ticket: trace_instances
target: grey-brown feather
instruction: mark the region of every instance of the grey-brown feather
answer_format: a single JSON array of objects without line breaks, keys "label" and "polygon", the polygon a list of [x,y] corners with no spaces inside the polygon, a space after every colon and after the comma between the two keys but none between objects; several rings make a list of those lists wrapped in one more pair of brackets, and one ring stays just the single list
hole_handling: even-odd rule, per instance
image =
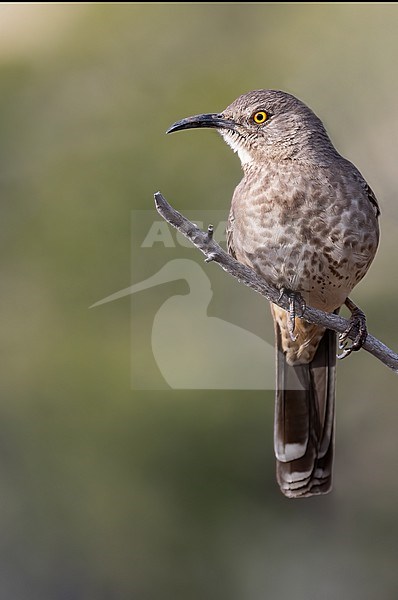
[{"label": "grey-brown feather", "polygon": [[277,384],[274,435],[275,454],[277,461],[277,478],[281,491],[288,497],[303,497],[329,492],[332,485],[332,468],[334,449],[336,338],[336,333],[326,330],[319,344],[314,357],[309,364],[288,365],[282,347],[279,327],[276,323],[277,373]]}]

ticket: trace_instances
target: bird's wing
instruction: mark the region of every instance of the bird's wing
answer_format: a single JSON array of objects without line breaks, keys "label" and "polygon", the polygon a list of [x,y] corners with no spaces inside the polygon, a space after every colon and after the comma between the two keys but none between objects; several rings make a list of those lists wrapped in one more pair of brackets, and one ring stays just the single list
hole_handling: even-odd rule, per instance
[{"label": "bird's wing", "polygon": [[378,201],[373,191],[358,169],[350,161],[346,161],[346,164],[349,165],[350,170],[356,181],[359,182],[371,205],[374,211],[375,216],[379,218],[380,210],[379,206]]},{"label": "bird's wing", "polygon": [[236,252],[234,246],[233,239],[234,217],[234,216],[231,209],[229,215],[226,230],[227,251],[232,257],[236,259]]},{"label": "bird's wing", "polygon": [[365,186],[365,190],[367,194],[369,200],[372,205],[375,212],[376,217],[379,217],[380,213],[380,210],[378,202],[376,197],[373,191],[369,185],[364,181]]}]

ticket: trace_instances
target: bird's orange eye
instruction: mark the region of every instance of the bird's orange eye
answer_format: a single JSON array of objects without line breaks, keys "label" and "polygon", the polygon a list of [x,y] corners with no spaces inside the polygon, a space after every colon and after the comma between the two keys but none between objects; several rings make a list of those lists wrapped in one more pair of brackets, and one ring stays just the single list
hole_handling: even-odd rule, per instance
[{"label": "bird's orange eye", "polygon": [[268,116],[266,112],[264,111],[259,111],[253,114],[253,121],[257,124],[261,124],[265,122],[267,120]]}]

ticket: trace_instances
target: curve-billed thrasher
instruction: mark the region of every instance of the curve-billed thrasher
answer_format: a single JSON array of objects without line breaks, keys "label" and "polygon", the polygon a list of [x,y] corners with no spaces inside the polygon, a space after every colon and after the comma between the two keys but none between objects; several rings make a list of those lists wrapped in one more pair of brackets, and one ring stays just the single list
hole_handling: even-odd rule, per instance
[{"label": "curve-billed thrasher", "polygon": [[[275,324],[277,352],[277,383],[274,440],[277,463],[277,479],[282,492],[289,497],[300,497],[326,493],[331,490],[334,435],[336,337],[334,332],[309,323],[295,315],[295,305],[309,305],[330,312],[337,311],[345,303],[352,312],[351,324],[358,327],[359,333],[354,343],[343,352],[342,357],[360,348],[367,335],[364,314],[347,298],[351,291],[366,273],[376,253],[379,235],[378,224],[379,208],[374,194],[356,167],[338,153],[332,144],[320,119],[304,104],[293,96],[282,91],[258,90],[242,95],[221,113],[199,115],[176,122],[167,132],[199,127],[215,127],[224,139],[240,157],[244,175],[233,196],[227,232],[229,252],[241,262],[254,269],[290,299],[290,313],[270,304]],[[342,334],[340,344],[347,342],[347,335]]]}]

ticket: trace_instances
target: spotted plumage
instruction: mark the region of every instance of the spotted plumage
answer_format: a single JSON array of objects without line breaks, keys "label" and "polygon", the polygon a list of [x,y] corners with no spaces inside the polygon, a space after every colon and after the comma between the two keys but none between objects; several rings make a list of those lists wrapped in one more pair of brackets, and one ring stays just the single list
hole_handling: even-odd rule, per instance
[{"label": "spotted plumage", "polygon": [[[244,175],[233,195],[227,233],[228,250],[241,262],[253,268],[270,283],[282,290],[300,294],[307,304],[329,312],[338,311],[347,301],[350,292],[366,273],[376,253],[379,235],[378,223],[379,207],[374,194],[356,167],[337,152],[329,138],[321,121],[305,104],[285,92],[270,90],[257,90],[241,96],[219,114],[200,115],[177,122],[169,131],[194,127],[215,127],[240,158]],[[331,488],[334,434],[336,340],[334,333],[295,317],[294,337],[290,331],[287,312],[272,304],[277,351],[277,383],[274,439],[277,462],[277,478],[282,491],[287,497],[299,497],[328,492]]]}]

